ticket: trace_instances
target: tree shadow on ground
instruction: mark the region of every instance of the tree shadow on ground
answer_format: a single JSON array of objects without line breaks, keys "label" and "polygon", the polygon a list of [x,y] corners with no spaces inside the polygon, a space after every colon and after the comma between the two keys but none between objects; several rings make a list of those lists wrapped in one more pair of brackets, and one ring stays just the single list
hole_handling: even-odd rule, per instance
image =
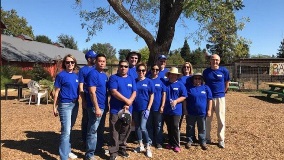
[{"label": "tree shadow on ground", "polygon": [[284,103],[280,100],[275,98],[269,98],[265,96],[257,95],[252,95],[254,96],[250,96],[248,97],[252,97],[263,101],[275,104],[279,104]]}]

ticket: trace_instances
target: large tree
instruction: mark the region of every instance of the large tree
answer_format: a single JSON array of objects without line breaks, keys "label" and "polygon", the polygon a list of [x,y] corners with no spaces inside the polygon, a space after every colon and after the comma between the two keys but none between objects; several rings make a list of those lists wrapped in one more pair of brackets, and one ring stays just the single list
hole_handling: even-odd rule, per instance
[{"label": "large tree", "polygon": [[60,34],[62,35],[58,36],[58,42],[62,44],[67,48],[74,49],[74,50],[78,50],[77,41],[75,41],[73,36],[66,35],[64,34]]},{"label": "large tree", "polygon": [[190,61],[189,54],[190,56],[190,48],[187,42],[187,40],[185,40],[184,43],[183,47],[181,49],[180,54],[183,59],[188,62]]},{"label": "large tree", "polygon": [[116,54],[115,56],[116,52],[116,48],[115,50],[113,46],[110,45],[112,44],[107,43],[101,44],[103,43],[96,43],[98,44],[93,44],[91,47],[91,49],[97,53],[98,54],[105,54],[107,58],[108,63],[110,63],[116,61],[117,61]]},{"label": "large tree", "polygon": [[44,35],[38,35],[35,37],[35,41],[49,44],[52,44],[52,42],[50,38]]},{"label": "large tree", "polygon": [[[194,18],[201,22],[206,22],[211,19],[213,14],[219,14],[219,12],[214,12],[215,8],[209,7],[213,4],[221,2],[225,0],[176,0],[150,0],[152,1],[144,0],[107,0],[111,7],[107,6],[97,6],[94,11],[82,11],[80,15],[86,21],[82,24],[83,27],[87,26],[88,35],[91,36],[95,35],[97,31],[102,29],[104,24],[114,24],[118,21],[121,25],[120,28],[123,28],[127,26],[131,28],[133,32],[137,34],[139,37],[143,38],[150,51],[148,65],[153,64],[157,59],[159,53],[168,54],[170,49],[175,32],[176,23],[184,11],[186,18]],[[235,7],[242,6],[242,1],[240,0],[226,0]],[[220,11],[225,12],[228,8],[221,8]],[[120,19],[123,19],[126,23],[121,23]],[[81,3],[82,0],[76,0],[77,3]],[[153,28],[148,26],[152,23]],[[206,26],[209,23],[202,23]],[[99,3],[94,4],[99,5]]]},{"label": "large tree", "polygon": [[7,29],[3,30],[3,34],[7,35],[11,35],[16,36],[23,34],[32,37],[30,38],[34,38],[34,36],[33,31],[31,26],[29,26],[27,21],[25,18],[21,17],[18,16],[16,10],[13,9],[9,11],[4,11],[1,7],[1,19],[2,21],[5,25]]},{"label": "large tree", "polygon": [[277,57],[280,58],[284,58],[284,37],[280,45],[278,51],[280,52],[277,53]]}]

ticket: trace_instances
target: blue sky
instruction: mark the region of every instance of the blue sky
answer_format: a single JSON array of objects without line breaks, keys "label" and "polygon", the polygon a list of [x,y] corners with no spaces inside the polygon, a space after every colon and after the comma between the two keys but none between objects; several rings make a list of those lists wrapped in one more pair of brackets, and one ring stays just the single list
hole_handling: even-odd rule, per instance
[{"label": "blue sky", "polygon": [[[120,49],[125,49],[138,50],[146,46],[146,44],[143,39],[139,38],[138,41],[135,40],[136,36],[130,29],[119,30],[117,25],[115,26],[109,26],[105,25],[104,30],[99,32],[89,42],[85,42],[87,35],[86,29],[82,29],[81,25],[82,21],[79,16],[79,9],[75,7],[75,0],[1,0],[1,5],[4,10],[8,10],[15,9],[20,17],[25,17],[29,25],[33,26],[34,35],[45,35],[55,42],[60,34],[65,34],[73,36],[78,45],[79,50],[90,48],[93,43],[110,43],[117,51]],[[245,27],[243,31],[239,32],[239,35],[251,41],[250,50],[250,55],[275,55],[278,51],[280,44],[284,37],[284,22],[283,18],[284,12],[284,0],[244,0],[245,8],[237,13],[238,19],[242,17],[249,17],[250,21]],[[171,50],[181,48],[183,45],[185,37],[196,29],[197,25],[193,22],[189,22],[189,28],[179,27],[182,25],[178,23],[172,45]],[[191,39],[187,39],[192,51],[197,48],[205,48],[206,42],[202,42],[198,47]],[[83,7],[94,8],[94,2],[103,2],[100,0],[83,0]]]}]

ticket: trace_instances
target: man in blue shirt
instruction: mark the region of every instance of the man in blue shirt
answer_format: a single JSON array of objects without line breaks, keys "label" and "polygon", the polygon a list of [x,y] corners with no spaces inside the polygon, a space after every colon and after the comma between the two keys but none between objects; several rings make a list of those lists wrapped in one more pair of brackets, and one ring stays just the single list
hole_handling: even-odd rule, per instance
[{"label": "man in blue shirt", "polygon": [[[106,65],[106,56],[103,54],[98,54],[96,57],[96,68],[90,71],[87,77],[87,86],[89,90],[89,94],[86,97],[88,117],[89,118],[86,142],[86,148],[85,159],[94,159],[94,155],[96,150],[97,145],[101,150],[103,141],[102,142],[103,137],[104,121],[104,112],[106,111],[107,107],[107,97],[108,99],[107,90],[107,82],[108,76],[104,73],[104,69]],[[99,123],[103,123],[103,127],[98,127],[102,124]],[[99,146],[99,139],[101,144]]]},{"label": "man in blue shirt", "polygon": [[[213,98],[212,101],[212,112],[214,111],[216,114],[218,125],[217,136],[218,134],[218,146],[221,148],[225,148],[225,109],[226,111],[225,102],[225,94],[228,88],[230,79],[229,72],[225,67],[218,66],[220,62],[220,58],[217,54],[213,54],[210,58],[210,68],[205,69],[203,72],[204,79],[207,86],[211,89]],[[211,143],[211,134],[210,136],[211,128],[211,123],[213,118],[213,114],[211,114],[212,115],[211,117],[207,117],[206,124],[206,135],[207,143]]]},{"label": "man in blue shirt", "polygon": [[132,104],[136,96],[136,90],[137,92],[136,84],[135,80],[131,76],[127,75],[128,71],[129,65],[128,61],[122,59],[119,63],[118,70],[117,74],[110,76],[108,86],[111,94],[110,103],[110,116],[109,120],[110,124],[110,144],[109,148],[110,156],[110,160],[115,160],[118,154],[124,157],[129,157],[129,155],[126,151],[126,141],[130,133],[131,129],[131,124],[125,123],[121,124],[119,119],[118,112],[123,109],[123,110],[128,111],[132,114]]},{"label": "man in blue shirt", "polygon": [[132,76],[134,80],[135,79],[138,77],[136,70],[136,66],[141,60],[141,54],[135,51],[130,51],[132,52],[129,52],[126,58],[126,60],[127,60],[129,64],[128,75]]},{"label": "man in blue shirt", "polygon": [[93,50],[89,50],[85,55],[86,61],[87,59],[87,64],[81,68],[80,67],[78,78],[79,76],[79,88],[80,96],[82,100],[82,115],[81,130],[83,145],[84,149],[86,146],[86,138],[87,132],[88,116],[86,108],[87,108],[86,104],[85,95],[90,93],[89,92],[88,88],[86,85],[86,79],[89,72],[94,69],[96,55],[97,55]]}]

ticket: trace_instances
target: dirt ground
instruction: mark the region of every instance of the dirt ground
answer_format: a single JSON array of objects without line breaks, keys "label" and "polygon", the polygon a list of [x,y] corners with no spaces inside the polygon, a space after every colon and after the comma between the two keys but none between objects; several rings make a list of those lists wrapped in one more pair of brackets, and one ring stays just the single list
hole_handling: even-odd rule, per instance
[{"label": "dirt ground", "polygon": [[[153,159],[226,159],[230,160],[235,159],[283,159],[284,155],[284,141],[283,137],[284,125],[284,103],[278,100],[268,100],[262,95],[254,93],[229,92],[226,97],[227,108],[226,111],[226,149],[221,149],[217,147],[216,123],[216,117],[214,114],[214,119],[212,135],[212,140],[214,144],[208,146],[208,151],[203,151],[197,144],[189,149],[185,149],[185,119],[181,129],[181,144],[182,150],[180,154],[167,149],[159,150],[152,148],[153,154]],[[52,104],[47,105],[43,102],[39,107],[33,104],[29,106],[27,100],[18,100],[13,95],[17,94],[10,91],[8,100],[5,100],[2,92],[1,95],[1,160],[9,160],[13,159],[20,160],[26,159],[27,160],[44,159],[48,160],[59,159],[58,152],[60,129],[60,125],[59,118],[53,116],[52,109]],[[84,152],[80,138],[81,108],[72,134],[72,151],[78,155],[78,159],[83,159]],[[148,159],[143,153],[134,153],[133,150],[137,145],[132,143],[128,143],[128,152],[130,155],[130,159]],[[97,155],[97,159],[108,159],[107,155]],[[106,125],[106,130],[105,135],[108,136],[108,125]],[[120,157],[117,159],[124,159]]]}]

